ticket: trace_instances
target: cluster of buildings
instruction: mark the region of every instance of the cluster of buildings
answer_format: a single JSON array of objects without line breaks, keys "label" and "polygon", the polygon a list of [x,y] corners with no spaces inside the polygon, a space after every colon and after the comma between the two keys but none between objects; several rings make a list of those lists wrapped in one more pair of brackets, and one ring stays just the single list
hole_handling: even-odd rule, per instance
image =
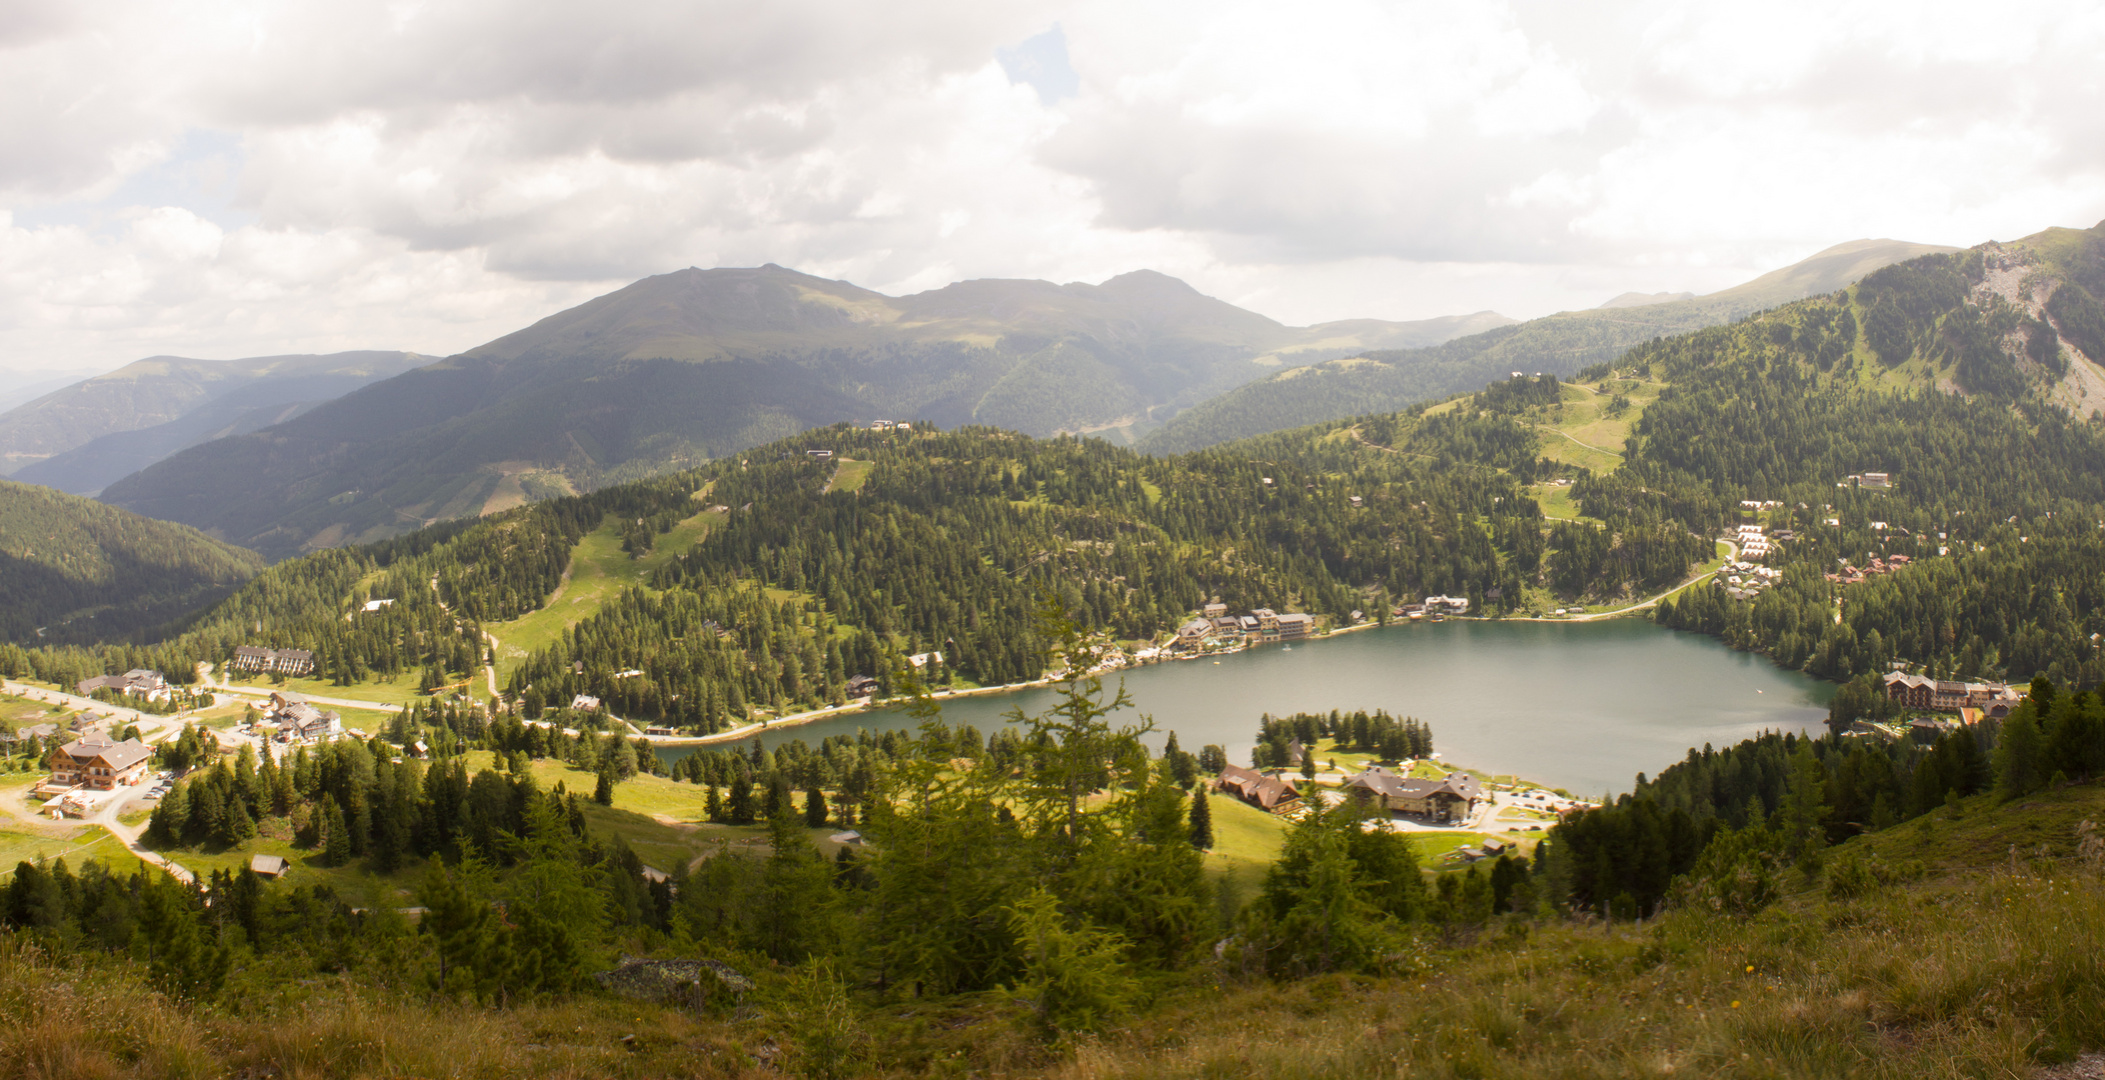
[{"label": "cluster of buildings", "polygon": [[1744,561],[1737,561],[1726,566],[1721,574],[1713,579],[1725,589],[1727,595],[1736,600],[1753,600],[1763,590],[1779,581],[1784,574],[1781,570]]},{"label": "cluster of buildings", "polygon": [[1942,680],[1890,671],[1884,678],[1884,686],[1888,699],[1908,709],[1935,712],[1958,713],[1967,725],[1984,719],[2003,720],[2023,699],[2023,695],[2006,684]]},{"label": "cluster of buildings", "polygon": [[[310,675],[316,669],[313,651],[301,649],[274,649],[251,646],[237,646],[227,666],[229,671],[282,675],[294,677]],[[370,605],[376,601],[368,603],[366,610],[378,610]]]},{"label": "cluster of buildings", "polygon": [[1894,554],[1887,556],[1874,556],[1866,567],[1860,568],[1844,560],[1839,563],[1839,570],[1824,575],[1829,582],[1844,584],[1854,584],[1864,582],[1868,576],[1885,574],[1909,564],[1912,560],[1906,554]]},{"label": "cluster of buildings", "polygon": [[141,668],[128,671],[121,675],[100,675],[76,683],[76,694],[86,697],[105,690],[134,695],[153,701],[165,701],[171,696],[172,690],[161,672]]},{"label": "cluster of buildings", "polygon": [[[1450,772],[1439,778],[1408,777],[1374,764],[1345,782],[1344,793],[1390,811],[1436,823],[1451,824],[1467,821],[1488,798],[1476,777],[1462,772]],[[1293,778],[1228,764],[1215,781],[1216,788],[1266,812],[1278,812],[1298,802],[1302,798]]]},{"label": "cluster of buildings", "polygon": [[1749,558],[1765,558],[1774,549],[1774,542],[1766,533],[1765,527],[1759,524],[1741,524],[1737,528],[1735,541],[1742,556]]},{"label": "cluster of buildings", "polygon": [[874,431],[891,431],[910,432],[912,428],[911,422],[883,420],[876,420],[871,423],[870,429]]},{"label": "cluster of buildings", "polygon": [[1178,628],[1175,643],[1177,648],[1196,649],[1208,640],[1246,644],[1263,643],[1305,638],[1313,632],[1316,623],[1313,616],[1300,613],[1278,613],[1268,608],[1259,608],[1241,616],[1229,615],[1225,603],[1211,603],[1204,606],[1197,616]]},{"label": "cluster of buildings", "polygon": [[261,723],[276,727],[276,741],[283,743],[313,743],[333,740],[343,734],[340,713],[318,709],[301,694],[280,691],[272,694],[267,701]]}]

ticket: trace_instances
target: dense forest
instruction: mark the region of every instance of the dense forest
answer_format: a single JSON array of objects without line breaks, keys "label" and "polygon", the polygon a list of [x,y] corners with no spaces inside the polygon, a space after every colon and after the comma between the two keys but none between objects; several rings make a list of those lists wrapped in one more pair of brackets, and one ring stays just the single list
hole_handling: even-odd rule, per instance
[{"label": "dense forest", "polygon": [[264,568],[256,554],[218,542],[188,527],[145,518],[83,498],[41,487],[0,480],[0,642],[23,644],[124,640],[144,635],[229,595]]}]

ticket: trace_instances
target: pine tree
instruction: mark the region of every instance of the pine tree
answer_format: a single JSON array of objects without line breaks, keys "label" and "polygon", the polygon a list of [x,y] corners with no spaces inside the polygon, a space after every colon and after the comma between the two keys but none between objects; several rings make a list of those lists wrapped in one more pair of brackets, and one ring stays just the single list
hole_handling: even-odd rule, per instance
[{"label": "pine tree", "polygon": [[817,786],[808,789],[805,810],[805,824],[811,828],[822,828],[826,826],[829,816],[827,803],[825,795]]},{"label": "pine tree", "polygon": [[751,781],[742,776],[734,777],[729,787],[728,818],[730,823],[736,825],[752,825],[756,819],[756,811]]},{"label": "pine tree", "polygon": [[321,806],[321,824],[324,848],[324,863],[333,866],[342,866],[349,862],[353,855],[350,832],[341,809],[332,795],[323,795]]},{"label": "pine tree", "polygon": [[1998,799],[2008,801],[2038,790],[2044,781],[2043,740],[2033,707],[2029,703],[2016,709],[2002,726],[1993,756],[1995,775],[1995,791]]},{"label": "pine tree", "polygon": [[597,775],[593,801],[603,806],[611,806],[615,785],[616,768],[611,761],[602,765]]},{"label": "pine tree", "polygon": [[713,784],[709,784],[705,800],[705,811],[707,820],[714,823],[723,823],[726,819],[726,812],[724,802],[719,789]]},{"label": "pine tree", "polygon": [[[442,994],[453,993],[476,994],[487,976],[493,972],[500,952],[498,932],[492,907],[472,895],[462,882],[436,858],[427,865],[425,878],[417,893],[419,904],[426,909],[419,921],[419,932],[433,938],[436,968],[430,975],[432,988]],[[469,876],[473,866],[463,866],[462,878]]]},{"label": "pine tree", "polygon": [[1212,849],[1214,842],[1214,834],[1207,791],[1202,787],[1195,792],[1189,813],[1190,831],[1189,839],[1193,847],[1203,851]]}]

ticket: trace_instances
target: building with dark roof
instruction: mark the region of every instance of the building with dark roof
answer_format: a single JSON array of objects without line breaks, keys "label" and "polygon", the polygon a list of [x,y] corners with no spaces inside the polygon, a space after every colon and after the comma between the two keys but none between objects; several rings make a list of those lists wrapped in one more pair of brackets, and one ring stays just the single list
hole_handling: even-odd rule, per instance
[{"label": "building with dark roof", "polygon": [[1222,771],[1215,784],[1219,790],[1233,794],[1247,803],[1272,813],[1300,798],[1298,790],[1290,779],[1265,775],[1254,770],[1228,764]]},{"label": "building with dark roof", "polygon": [[49,784],[83,786],[101,790],[111,790],[118,786],[135,784],[144,773],[152,757],[152,749],[135,738],[116,743],[106,737],[90,736],[65,745],[54,751],[51,758],[52,775]]},{"label": "building with dark roof", "polygon": [[1405,777],[1380,766],[1371,766],[1344,784],[1347,793],[1374,802],[1388,810],[1437,821],[1450,822],[1466,819],[1483,798],[1480,782],[1468,773],[1453,772],[1439,779]]}]

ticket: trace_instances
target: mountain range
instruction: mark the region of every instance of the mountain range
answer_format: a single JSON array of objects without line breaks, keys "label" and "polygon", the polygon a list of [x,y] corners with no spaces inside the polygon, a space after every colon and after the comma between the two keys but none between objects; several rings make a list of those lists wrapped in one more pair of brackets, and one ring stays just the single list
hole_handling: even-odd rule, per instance
[{"label": "mountain range", "polygon": [[687,270],[647,278],[442,361],[400,352],[264,358],[220,365],[158,357],[43,397],[0,417],[0,447],[22,480],[100,496],[134,512],[191,525],[274,559],[698,464],[828,422],[897,419],[997,426],[1039,436],[1083,432],[1165,453],[1450,395],[1515,370],[1571,373],[1654,337],[1729,321],[1756,310],[1843,287],[1880,266],[1942,248],[1892,241],[1856,241],[1714,295],[1647,304],[1661,294],[1624,294],[1600,308],[1517,323],[1493,312],[1405,323],[1360,319],[1293,328],[1210,297],[1155,271],[1126,273],[1098,285],[990,278],[898,298],[782,268]]},{"label": "mountain range", "polygon": [[1957,249],[1891,240],[1859,240],[1839,245],[1735,287],[1705,296],[1655,303],[1642,294],[1624,294],[1595,309],[1560,313],[1431,346],[1371,351],[1275,374],[1184,411],[1140,441],[1140,448],[1155,453],[1183,452],[1251,436],[1359,414],[1389,411],[1475,389],[1514,370],[1565,375],[1611,360],[1633,346],[1653,338],[1718,325],[1767,308],[1844,288],[1871,272],[1903,260]]},{"label": "mountain range", "polygon": [[361,351],[322,355],[282,355],[223,361],[157,356],[53,390],[0,414],[0,474],[78,494],[93,494],[114,481],[192,445],[281,423],[353,390],[429,362],[432,358],[409,352]]},{"label": "mountain range", "polygon": [[1096,285],[981,279],[900,298],[770,265],[754,269],[691,269],[648,278],[474,349],[360,389],[284,423],[190,448],[106,488],[105,500],[150,516],[187,523],[273,556],[407,531],[423,525],[697,463],[839,420],[923,419],[947,426],[980,423],[1047,436],[1061,431],[1121,434],[1273,370],[1383,348],[1424,346],[1512,322],[1491,312],[1402,324],[1365,319],[1295,328],[1206,296],[1166,275],[1140,270]]}]

